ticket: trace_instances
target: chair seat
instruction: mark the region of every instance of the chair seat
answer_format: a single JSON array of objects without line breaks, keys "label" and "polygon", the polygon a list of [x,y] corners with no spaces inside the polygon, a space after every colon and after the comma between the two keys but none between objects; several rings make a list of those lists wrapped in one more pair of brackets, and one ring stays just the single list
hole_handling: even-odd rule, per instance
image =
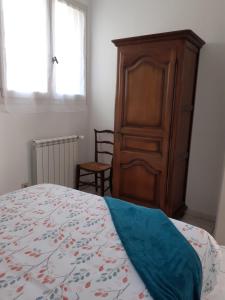
[{"label": "chair seat", "polygon": [[106,164],[98,162],[90,162],[86,163],[80,164],[80,168],[88,171],[97,172],[105,171],[111,168],[111,164]]}]

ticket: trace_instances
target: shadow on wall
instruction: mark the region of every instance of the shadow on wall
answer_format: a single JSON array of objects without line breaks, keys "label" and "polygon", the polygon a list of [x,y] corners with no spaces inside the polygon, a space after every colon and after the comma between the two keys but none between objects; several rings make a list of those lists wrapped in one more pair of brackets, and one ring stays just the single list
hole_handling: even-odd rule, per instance
[{"label": "shadow on wall", "polygon": [[[223,165],[223,161],[225,150],[224,136],[225,128],[225,85],[224,81],[225,75],[225,44],[209,43],[204,46],[201,52],[199,70],[199,76],[197,86],[196,100],[191,149],[187,194],[187,205],[193,210],[204,213],[212,217],[216,217],[219,195],[222,181]],[[207,187],[207,193],[204,191]]]}]

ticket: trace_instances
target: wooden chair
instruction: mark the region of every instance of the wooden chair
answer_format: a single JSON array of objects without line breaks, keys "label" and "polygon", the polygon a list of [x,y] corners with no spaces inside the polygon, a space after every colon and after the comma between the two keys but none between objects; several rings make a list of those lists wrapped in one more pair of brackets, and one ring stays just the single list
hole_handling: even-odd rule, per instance
[{"label": "wooden chair", "polygon": [[[103,139],[102,141],[100,138],[101,136],[108,135],[113,139],[114,132],[110,130],[103,130],[99,131],[94,128],[95,136],[95,161],[81,164],[77,164],[76,169],[76,189],[85,186],[94,186],[97,194],[100,187],[100,193],[102,197],[109,188],[112,193],[112,166],[113,148],[114,143],[111,141]],[[105,155],[110,156],[111,160],[110,163],[103,163],[99,161],[100,155]],[[89,176],[90,175],[94,175],[94,182],[80,181],[81,177]],[[112,151],[105,151],[101,149],[107,145],[112,149]],[[109,180],[109,184],[107,188],[105,188],[105,182]],[[106,177],[106,172],[109,171],[108,177]],[[83,170],[85,173],[80,174]],[[100,179],[100,186],[98,183]]]}]

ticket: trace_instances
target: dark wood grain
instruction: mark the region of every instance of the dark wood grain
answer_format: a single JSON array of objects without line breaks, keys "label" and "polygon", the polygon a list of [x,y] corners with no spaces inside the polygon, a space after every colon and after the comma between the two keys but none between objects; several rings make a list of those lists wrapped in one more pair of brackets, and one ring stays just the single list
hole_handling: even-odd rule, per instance
[{"label": "dark wood grain", "polygon": [[113,41],[118,48],[117,84],[115,114],[115,134],[113,176],[113,196],[150,207],[158,207],[162,209],[170,216],[177,217],[182,215],[185,210],[185,195],[192,124],[195,93],[199,53],[199,49],[205,43],[195,34],[189,30],[179,31],[117,40]]}]

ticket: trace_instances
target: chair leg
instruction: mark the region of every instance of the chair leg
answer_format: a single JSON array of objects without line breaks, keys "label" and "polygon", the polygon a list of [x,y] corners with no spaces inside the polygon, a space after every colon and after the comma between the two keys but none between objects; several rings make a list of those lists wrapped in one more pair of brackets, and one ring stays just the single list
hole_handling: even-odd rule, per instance
[{"label": "chair leg", "polygon": [[96,194],[98,191],[98,176],[96,172],[95,174],[95,186]]},{"label": "chair leg", "polygon": [[77,165],[76,168],[76,189],[79,190],[80,176],[80,165]]},{"label": "chair leg", "polygon": [[101,174],[101,196],[104,196],[104,172],[101,172],[100,176]]}]

